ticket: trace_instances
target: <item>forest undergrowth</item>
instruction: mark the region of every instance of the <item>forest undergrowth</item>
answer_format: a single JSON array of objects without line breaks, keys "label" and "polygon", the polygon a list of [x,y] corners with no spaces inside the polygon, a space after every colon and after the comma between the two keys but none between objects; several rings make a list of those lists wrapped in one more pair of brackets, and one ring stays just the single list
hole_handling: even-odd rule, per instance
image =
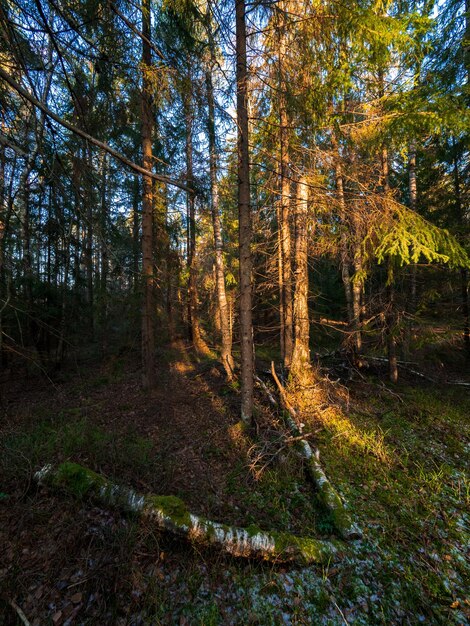
[{"label": "forest undergrowth", "polygon": [[290,397],[301,414],[307,439],[319,448],[322,465],[334,486],[341,493],[363,533],[362,539],[348,542],[339,562],[305,568],[232,559],[214,550],[198,548],[159,532],[150,523],[37,487],[31,477],[42,465],[71,459],[139,491],[182,497],[192,511],[222,522],[326,538],[334,531],[327,514],[319,509],[282,425],[260,393],[256,401],[257,432],[248,432],[238,424],[238,384],[227,384],[221,367],[211,358],[196,360],[192,352],[181,343],[160,350],[157,388],[148,394],[141,391],[137,354],[112,355],[101,364],[83,361],[54,384],[35,377],[2,386],[0,544],[4,547],[0,565],[0,625],[19,624],[18,609],[22,610],[31,624],[205,624],[466,624],[470,618],[470,603],[466,596],[469,488],[468,475],[469,436],[468,391],[458,387],[431,384],[406,375],[392,391],[377,370],[335,383],[343,402],[322,405],[314,389],[290,387]]}]

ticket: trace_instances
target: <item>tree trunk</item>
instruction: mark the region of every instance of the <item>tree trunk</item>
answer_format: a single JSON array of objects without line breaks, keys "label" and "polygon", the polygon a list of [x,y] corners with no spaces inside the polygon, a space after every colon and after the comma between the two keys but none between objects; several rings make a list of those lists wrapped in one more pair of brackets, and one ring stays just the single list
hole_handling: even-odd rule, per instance
[{"label": "tree trunk", "polygon": [[[143,386],[146,390],[154,386],[155,380],[155,358],[154,313],[153,248],[153,188],[152,177],[143,175],[142,211],[142,263],[143,285],[142,337]],[[142,31],[144,36],[142,40],[142,94],[141,98],[142,114],[142,141],[143,167],[150,172],[153,168],[152,147],[152,141],[154,124],[151,93],[152,85],[149,74],[152,63],[151,55],[150,0],[143,0],[142,7]]]},{"label": "tree trunk", "polygon": [[297,199],[295,217],[295,281],[294,304],[294,341],[291,370],[295,375],[300,376],[310,367],[309,332],[309,320],[308,297],[309,288],[308,271],[308,232],[307,228],[308,222],[308,189],[307,182],[304,178],[299,181],[297,188]]},{"label": "tree trunk", "polygon": [[183,102],[186,125],[186,172],[187,186],[191,189],[187,194],[187,223],[189,237],[188,260],[189,271],[188,294],[188,300],[189,334],[196,352],[200,354],[208,354],[209,350],[202,336],[199,318],[198,305],[197,272],[196,239],[195,198],[193,171],[193,107],[192,98],[191,75],[189,74],[186,88],[183,97]]},{"label": "tree trunk", "polygon": [[93,262],[93,217],[94,191],[91,187],[93,169],[91,157],[91,148],[88,144],[86,147],[86,168],[88,176],[85,181],[85,186],[84,194],[87,203],[86,212],[87,217],[86,222],[85,251],[85,262],[87,286],[88,323],[88,333],[92,342],[94,339],[94,294],[93,275],[94,271]]},{"label": "tree trunk", "polygon": [[[406,323],[406,335],[404,343],[404,351],[407,359],[410,353],[413,330],[413,316],[415,315],[417,307],[417,263],[412,263],[410,269],[410,284],[408,310],[410,317]],[[409,205],[411,210],[416,211],[417,205],[417,191],[416,168],[416,144],[413,139],[409,144],[408,161],[408,179]]]},{"label": "tree trunk", "polygon": [[100,268],[100,279],[99,283],[100,291],[100,301],[99,305],[100,309],[101,341],[103,354],[107,352],[108,334],[107,322],[108,316],[108,296],[107,291],[109,258],[108,257],[108,247],[109,243],[108,236],[108,224],[109,216],[107,192],[107,156],[105,152],[102,157],[101,188],[101,212],[100,219],[101,223],[100,236],[101,259]]},{"label": "tree trunk", "polygon": [[[466,353],[468,359],[470,359],[470,323],[468,277],[468,272],[465,268],[461,270],[461,283],[462,305],[462,309],[464,320],[463,334]],[[459,166],[459,161],[454,137],[452,137],[453,165],[454,185],[456,212],[463,226],[465,222],[465,211],[462,200],[460,175]]]},{"label": "tree trunk", "polygon": [[389,370],[389,378],[392,383],[398,383],[398,370],[396,348],[395,328],[396,324],[395,305],[395,292],[393,283],[391,281],[387,288],[387,299],[386,326],[387,346]]},{"label": "tree trunk", "polygon": [[240,283],[240,331],[241,353],[241,419],[248,424],[253,419],[254,351],[252,317],[252,256],[251,252],[252,232],[252,221],[250,201],[249,160],[248,94],[247,73],[246,30],[245,0],[235,0],[236,18],[236,63],[237,97],[238,155],[238,204],[239,226],[239,261]]},{"label": "tree trunk", "polygon": [[133,282],[134,291],[138,292],[140,285],[139,258],[140,236],[139,211],[139,179],[136,175],[133,180],[132,191],[132,260]]},{"label": "tree trunk", "polygon": [[[229,380],[233,377],[234,361],[232,355],[232,338],[229,321],[229,309],[226,294],[224,272],[223,244],[219,208],[219,198],[217,174],[217,155],[215,125],[215,111],[214,94],[211,70],[207,70],[206,75],[208,106],[208,125],[211,195],[211,212],[214,235],[215,255],[215,272],[218,308],[220,322],[221,342],[221,359]],[[215,63],[214,52],[211,45],[212,67]]]},{"label": "tree trunk", "polygon": [[[4,255],[4,250],[7,232],[6,229],[6,198],[5,175],[5,148],[2,144],[0,147],[0,368],[4,367],[6,359],[5,360],[3,341],[3,312],[6,306],[7,296],[5,286]],[[3,120],[0,128],[3,132]]]},{"label": "tree trunk", "polygon": [[468,270],[464,268],[461,271],[461,283],[462,305],[462,309],[464,320],[464,327],[463,331],[464,339],[464,343],[467,359],[470,359],[470,315],[469,292],[469,285]]},{"label": "tree trunk", "polygon": [[277,229],[277,262],[278,276],[279,298],[279,313],[280,335],[280,351],[282,362],[285,363],[285,326],[284,303],[284,294],[285,292],[283,284],[284,278],[283,262],[282,239],[281,221],[282,223],[280,201],[276,203],[276,215],[278,228]]},{"label": "tree trunk", "polygon": [[[342,278],[344,287],[347,306],[349,328],[352,333],[353,345],[353,350],[356,356],[361,352],[362,346],[362,338],[360,322],[361,310],[361,296],[362,286],[359,281],[351,282],[351,277],[347,236],[346,228],[347,220],[347,210],[344,189],[344,183],[339,151],[336,140],[333,145],[336,149],[335,175],[339,209],[339,216],[342,228],[340,241],[342,274]],[[355,240],[359,237],[357,220],[350,220],[354,227],[351,235]],[[356,258],[354,271],[358,271],[361,267]],[[353,244],[356,249],[356,257],[359,253],[356,243]]]},{"label": "tree trunk", "polygon": [[289,142],[289,120],[287,108],[285,70],[284,66],[286,53],[286,20],[285,3],[281,1],[278,48],[278,61],[279,133],[280,159],[280,221],[282,265],[282,273],[281,294],[283,318],[281,322],[281,332],[283,332],[284,362],[284,367],[290,367],[293,349],[293,317],[292,284],[291,234],[290,229],[290,191],[289,168],[290,159]]}]

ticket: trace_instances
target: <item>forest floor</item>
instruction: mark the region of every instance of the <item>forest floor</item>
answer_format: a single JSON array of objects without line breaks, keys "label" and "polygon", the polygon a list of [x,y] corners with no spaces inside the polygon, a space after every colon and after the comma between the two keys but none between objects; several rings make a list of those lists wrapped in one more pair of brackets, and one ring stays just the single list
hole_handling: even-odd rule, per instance
[{"label": "forest floor", "polygon": [[298,396],[305,428],[319,449],[321,462],[332,483],[344,497],[363,532],[363,538],[349,543],[340,562],[305,568],[232,559],[219,552],[196,547],[155,530],[150,523],[37,487],[31,477],[43,464],[76,461],[138,491],[180,496],[192,511],[222,522],[324,537],[333,531],[327,516],[316,507],[299,461],[285,441],[277,416],[272,414],[262,396],[257,397],[258,433],[246,433],[238,426],[238,386],[227,384],[216,360],[197,360],[182,343],[160,350],[157,389],[145,395],[140,388],[140,363],[136,353],[111,356],[102,363],[82,362],[54,383],[38,378],[8,380],[1,385],[0,460],[0,626],[20,624],[19,607],[31,624],[77,625],[202,624],[470,624],[468,547],[470,483],[467,472],[470,448],[470,392],[462,387],[428,383],[410,374],[391,390],[380,372],[361,374],[341,386],[348,403],[321,409],[305,389]]}]

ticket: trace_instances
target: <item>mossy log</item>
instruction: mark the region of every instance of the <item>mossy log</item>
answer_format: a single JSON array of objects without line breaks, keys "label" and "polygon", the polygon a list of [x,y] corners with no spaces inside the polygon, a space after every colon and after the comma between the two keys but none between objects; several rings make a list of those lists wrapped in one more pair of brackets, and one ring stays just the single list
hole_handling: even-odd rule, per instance
[{"label": "mossy log", "polygon": [[289,402],[284,389],[276,373],[274,364],[272,361],[271,372],[279,391],[282,406],[284,409],[283,418],[292,435],[297,439],[296,446],[300,454],[306,463],[306,470],[310,478],[314,483],[319,501],[329,512],[337,533],[344,539],[352,539],[361,537],[362,533],[352,519],[339,495],[328,479],[318,460],[318,454],[313,451],[306,439],[302,439],[302,432],[295,420],[297,416],[295,410]]},{"label": "mossy log", "polygon": [[67,492],[77,497],[89,497],[106,505],[116,507],[127,512],[134,513],[155,523],[158,528],[186,538],[200,544],[217,546],[236,557],[260,558],[275,562],[292,562],[303,565],[313,563],[327,563],[336,560],[341,552],[341,543],[305,537],[274,531],[264,531],[254,526],[243,528],[221,524],[191,513],[183,501],[174,496],[140,495],[133,490],[116,484],[102,476],[78,464],[67,462],[54,468],[50,465],[46,466],[34,475],[39,484]]}]

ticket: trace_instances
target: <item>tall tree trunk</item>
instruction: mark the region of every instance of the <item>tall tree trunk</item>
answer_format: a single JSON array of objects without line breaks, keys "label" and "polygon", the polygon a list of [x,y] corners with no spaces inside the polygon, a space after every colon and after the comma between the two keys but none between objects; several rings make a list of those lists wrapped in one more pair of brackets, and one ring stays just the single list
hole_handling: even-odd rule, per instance
[{"label": "tall tree trunk", "polygon": [[[211,195],[211,212],[214,235],[215,255],[215,272],[218,308],[220,321],[221,343],[221,359],[229,380],[233,377],[234,363],[232,355],[232,338],[229,321],[229,309],[226,294],[224,273],[225,273],[223,253],[223,245],[219,206],[219,195],[217,175],[217,155],[215,125],[215,108],[213,82],[211,70],[207,70],[206,75],[208,106],[208,125]],[[211,45],[212,68],[215,64],[215,54]]]},{"label": "tall tree trunk", "polygon": [[191,76],[189,73],[187,88],[183,96],[183,102],[186,125],[186,171],[187,185],[192,189],[187,194],[187,212],[189,237],[188,260],[189,272],[188,295],[188,313],[190,328],[190,336],[194,347],[197,352],[201,354],[207,354],[209,350],[202,336],[199,319],[198,306],[197,272],[196,239],[195,198],[193,170],[193,109],[191,87]]},{"label": "tall tree trunk", "polygon": [[[5,281],[4,254],[7,232],[6,188],[5,183],[5,147],[0,145],[0,368],[4,367],[6,360],[4,352],[3,339],[3,312],[7,305],[7,297]],[[3,131],[3,119],[0,129]]]},{"label": "tall tree trunk", "polygon": [[[411,210],[416,211],[417,207],[417,188],[416,165],[416,143],[414,140],[410,142],[409,151],[408,169],[409,179],[409,201]],[[416,283],[417,275],[417,264],[413,262],[411,270],[410,311],[413,316],[415,314],[417,306],[417,287]]]},{"label": "tall tree trunk", "polygon": [[[346,228],[347,220],[347,210],[344,189],[343,173],[341,163],[341,157],[336,139],[333,144],[336,149],[335,171],[336,187],[339,209],[339,216],[342,228],[340,241],[342,278],[345,292],[347,307],[349,327],[352,335],[354,353],[358,356],[362,347],[362,338],[360,325],[362,284],[358,281],[352,283],[351,276],[348,245]],[[358,227],[357,221],[353,217],[350,221],[354,227],[352,237],[356,240],[359,235],[357,231]],[[360,267],[358,260],[360,252],[354,242],[353,248],[356,248],[355,261],[355,270],[357,271]]]},{"label": "tall tree trunk", "polygon": [[397,383],[398,379],[398,370],[396,348],[396,340],[394,332],[396,324],[395,305],[395,292],[393,283],[390,282],[387,288],[387,307],[386,320],[387,342],[388,359],[389,369],[389,378],[392,383]]},{"label": "tall tree trunk", "polygon": [[235,0],[236,18],[236,63],[237,97],[238,155],[238,205],[239,227],[239,261],[240,283],[240,331],[241,353],[241,419],[246,423],[250,423],[253,417],[254,357],[254,347],[252,317],[252,256],[251,252],[252,232],[252,221],[250,201],[249,158],[248,91],[245,0]]},{"label": "tall tree trunk", "polygon": [[[389,260],[389,284],[386,291],[387,297],[386,331],[387,337],[387,346],[389,370],[389,377],[391,382],[397,383],[398,379],[398,372],[396,348],[396,322],[397,322],[395,297],[394,278],[392,275],[391,260]],[[389,193],[389,185],[388,152],[386,148],[382,148],[382,172],[384,193]]]},{"label": "tall tree trunk", "polygon": [[361,353],[362,347],[362,335],[361,331],[362,315],[363,285],[361,276],[363,268],[362,257],[359,240],[361,232],[360,226],[357,220],[353,220],[354,224],[354,258],[353,262],[354,266],[355,278],[352,282],[352,304],[353,318],[354,340],[354,348],[357,356]]},{"label": "tall tree trunk", "polygon": [[309,334],[309,320],[308,297],[309,286],[308,273],[308,241],[307,237],[308,213],[308,188],[306,179],[302,178],[299,182],[297,188],[297,198],[295,216],[295,285],[293,313],[294,317],[294,340],[291,370],[295,375],[301,376],[310,365]]},{"label": "tall tree trunk", "polygon": [[354,318],[352,300],[351,272],[350,267],[347,233],[346,208],[342,169],[339,159],[341,159],[338,153],[335,168],[336,189],[338,198],[339,212],[339,216],[341,228],[340,246],[341,262],[341,272],[344,289],[347,308],[348,322],[351,329],[354,333],[353,322]]},{"label": "tall tree trunk", "polygon": [[[407,309],[410,316],[406,324],[406,335],[404,343],[404,350],[407,358],[410,353],[413,330],[413,316],[415,315],[417,307],[417,263],[412,263],[410,269],[410,281],[409,300]],[[416,211],[417,205],[417,191],[416,168],[416,143],[413,139],[409,144],[408,159],[408,179],[409,205],[411,210]]]},{"label": "tall tree trunk", "polygon": [[[387,340],[387,350],[390,381],[394,383],[398,382],[398,373],[396,349],[396,339],[395,335],[396,325],[395,294],[392,262],[389,258],[388,265],[388,284],[386,290],[386,302],[385,329]],[[389,158],[387,146],[383,144],[380,155],[381,159],[381,177],[380,182],[384,195],[388,194],[390,190],[389,175]],[[383,69],[381,67],[378,72],[379,86],[379,96],[383,99],[385,95],[385,77]]]},{"label": "tall tree trunk", "polygon": [[[61,312],[59,328],[59,334],[56,355],[56,366],[60,365],[64,359],[65,353],[65,339],[67,327],[67,295],[70,269],[71,253],[71,241],[73,230],[73,221],[71,219],[67,235],[64,235],[63,242],[63,249],[65,257],[65,265],[61,293]],[[62,222],[64,222],[63,213],[61,214]]]},{"label": "tall tree trunk", "polygon": [[139,290],[140,282],[139,262],[140,234],[139,211],[139,179],[136,175],[133,180],[132,191],[132,261],[133,283],[135,293]]},{"label": "tall tree trunk", "polygon": [[[468,270],[464,267],[460,273],[461,285],[462,311],[464,320],[463,329],[463,334],[465,350],[467,359],[470,359],[470,312],[469,295]],[[458,155],[454,138],[452,136],[453,166],[455,200],[458,217],[459,216],[463,226],[465,222],[465,210],[463,206],[461,192],[461,186]],[[467,24],[467,28],[470,23],[470,18]]]},{"label": "tall tree trunk", "polygon": [[107,289],[109,260],[108,259],[108,223],[109,217],[107,191],[107,155],[103,152],[101,167],[102,167],[101,178],[101,230],[100,234],[101,238],[100,247],[101,247],[100,280],[100,314],[102,346],[103,353],[107,352],[108,334],[107,322],[108,316],[108,298]]},{"label": "tall tree trunk", "polygon": [[[144,175],[143,180],[142,209],[142,263],[143,285],[142,336],[143,386],[147,390],[155,384],[155,353],[154,318],[154,303],[153,254],[153,189],[152,178]],[[153,170],[152,147],[152,141],[154,124],[151,93],[152,83],[150,75],[152,60],[151,55],[150,0],[143,0],[142,7],[142,32],[144,36],[142,40],[142,95],[141,99],[142,113],[142,141],[143,167],[147,170]]]},{"label": "tall tree trunk", "polygon": [[285,329],[284,322],[285,324],[284,307],[284,292],[283,281],[284,279],[282,241],[281,216],[281,205],[280,200],[276,204],[276,218],[278,227],[277,230],[277,265],[278,277],[279,299],[279,312],[280,334],[280,352],[283,363],[285,359]]},{"label": "tall tree trunk", "polygon": [[293,349],[293,317],[292,284],[291,234],[290,223],[290,191],[289,168],[290,157],[289,144],[289,122],[287,106],[285,73],[286,39],[286,17],[285,2],[280,2],[280,16],[278,48],[278,67],[279,127],[280,165],[280,221],[282,265],[282,282],[280,286],[282,305],[281,333],[283,333],[283,340],[281,344],[284,348],[283,360],[286,367],[290,367]]},{"label": "tall tree trunk", "polygon": [[87,217],[86,224],[85,247],[85,261],[87,288],[88,322],[88,332],[91,340],[94,341],[94,293],[93,276],[94,272],[93,255],[93,243],[94,231],[93,217],[94,191],[92,188],[92,173],[93,171],[91,157],[91,145],[86,145],[86,167],[88,175],[85,180],[86,187],[84,191],[84,196],[87,202],[86,213]]}]

